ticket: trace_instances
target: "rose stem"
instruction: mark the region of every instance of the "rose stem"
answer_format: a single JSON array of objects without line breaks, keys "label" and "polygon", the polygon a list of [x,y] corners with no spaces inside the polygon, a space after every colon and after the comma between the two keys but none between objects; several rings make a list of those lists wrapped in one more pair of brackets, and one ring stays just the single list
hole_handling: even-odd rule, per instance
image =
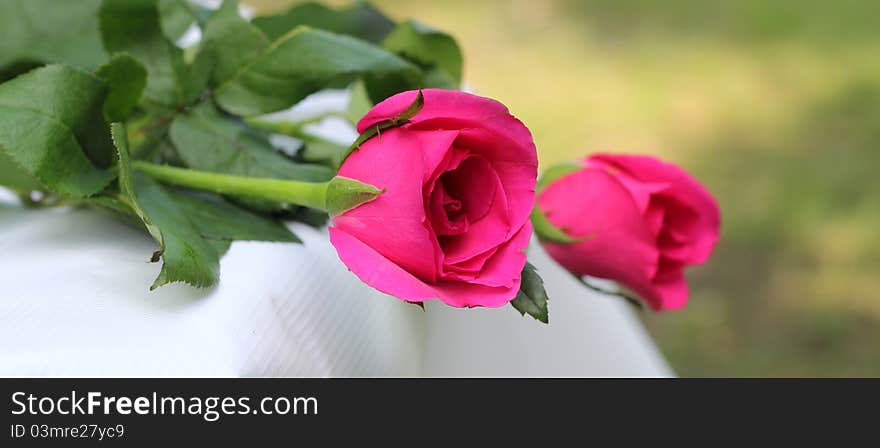
[{"label": "rose stem", "polygon": [[288,203],[327,211],[327,191],[332,181],[320,182],[309,182],[277,179],[245,177],[193,170],[133,160],[132,164],[134,168],[164,183],[227,195],[240,196]]}]

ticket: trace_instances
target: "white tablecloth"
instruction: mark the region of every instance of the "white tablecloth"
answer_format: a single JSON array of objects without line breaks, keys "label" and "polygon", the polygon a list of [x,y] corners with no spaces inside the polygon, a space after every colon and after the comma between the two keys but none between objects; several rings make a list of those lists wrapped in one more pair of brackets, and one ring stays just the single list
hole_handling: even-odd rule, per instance
[{"label": "white tablecloth", "polygon": [[156,245],[145,232],[87,209],[57,209],[31,210],[0,202],[0,375],[105,376],[451,376],[667,375],[671,372],[627,304],[585,291],[533,244],[531,257],[544,277],[551,297],[550,326],[519,315],[513,308],[460,310],[429,302],[425,311],[375,291],[361,283],[337,258],[325,232],[295,223],[293,229],[305,240],[303,245],[236,241],[221,263],[221,280],[217,288],[200,290],[178,284],[148,291],[161,265],[147,262]]}]

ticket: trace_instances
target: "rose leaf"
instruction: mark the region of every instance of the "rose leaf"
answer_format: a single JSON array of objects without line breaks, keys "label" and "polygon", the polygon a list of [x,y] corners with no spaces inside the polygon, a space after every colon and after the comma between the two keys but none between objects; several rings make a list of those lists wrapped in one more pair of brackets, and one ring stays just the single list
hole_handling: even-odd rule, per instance
[{"label": "rose leaf", "polygon": [[528,314],[537,320],[547,324],[549,321],[548,308],[548,297],[543,284],[543,280],[537,272],[535,267],[527,262],[522,272],[522,280],[520,290],[517,295],[510,304],[523,315]]},{"label": "rose leaf", "polygon": [[[0,85],[0,149],[4,154],[5,172],[20,179],[22,175],[37,182],[44,188],[60,196],[83,197],[91,195],[103,189],[115,176],[113,171],[96,166],[93,159],[107,160],[112,154],[104,154],[103,148],[109,146],[109,134],[101,112],[106,93],[105,83],[99,78],[78,69],[56,65],[51,65],[32,71]],[[8,180],[6,174],[1,174],[0,184],[21,182]],[[87,154],[84,147],[92,150]]]},{"label": "rose leaf", "polygon": [[286,12],[278,15],[258,17],[252,23],[273,39],[280,37],[295,27],[303,25],[336,33],[348,35],[374,43],[379,44],[394,27],[394,22],[367,2],[357,2],[344,8],[334,9],[318,3],[308,2],[295,6]]},{"label": "rose leaf", "polygon": [[2,0],[0,4],[0,29],[3,37],[0,41],[0,71],[4,71],[14,64],[23,64],[30,68],[46,63],[62,63],[85,69],[91,69],[106,60],[106,54],[102,46],[97,25],[97,11],[101,0],[58,1],[54,0]]},{"label": "rose leaf", "polygon": [[279,221],[250,212],[234,205],[213,194],[206,194],[180,190],[168,190],[169,194],[178,207],[182,208],[197,228],[201,236],[210,240],[284,242],[299,243],[302,241]]},{"label": "rose leaf", "polygon": [[173,282],[183,281],[194,286],[205,287],[215,285],[219,276],[219,254],[216,248],[205,239],[183,210],[177,204],[163,186],[148,176],[132,170],[129,156],[127,139],[124,126],[120,123],[113,123],[112,128],[113,140],[117,148],[119,165],[119,189],[123,200],[128,203],[160,246],[163,263],[159,276],[152,285],[151,289]]},{"label": "rose leaf", "polygon": [[103,106],[103,111],[106,121],[112,122],[125,120],[137,104],[144,90],[147,80],[147,73],[143,65],[131,56],[124,53],[118,53],[111,58],[111,60],[97,70],[96,75],[103,79],[107,83],[109,91]]},{"label": "rose leaf", "polygon": [[103,0],[99,13],[100,30],[105,49],[110,53],[126,52],[140,61],[146,69],[148,74],[144,99],[153,104],[169,108],[176,108],[191,103],[200,97],[207,77],[207,71],[199,64],[190,65],[184,61],[183,50],[175,46],[163,32],[158,0]]},{"label": "rose leaf", "polygon": [[[295,162],[271,146],[266,134],[247,126],[240,121],[223,116],[209,104],[205,104],[175,118],[170,127],[169,135],[177,154],[186,165],[192,169],[243,176],[319,182],[329,180],[335,174],[332,169],[324,165]],[[254,200],[240,200],[241,202],[261,211],[282,210],[286,208],[283,204]]]},{"label": "rose leaf", "polygon": [[212,83],[216,101],[224,111],[241,116],[254,116],[286,109],[313,93],[328,87],[344,85],[360,78],[364,79],[370,87],[371,98],[380,100],[395,93],[420,87],[424,76],[418,67],[383,49],[366,41],[344,35],[302,26],[291,29],[269,43],[260,29],[239,17],[230,5],[236,2],[226,2],[223,7],[206,25],[204,57],[213,63]]},{"label": "rose leaf", "polygon": [[279,221],[249,212],[225,201],[215,195],[177,190],[164,187],[148,176],[132,170],[124,126],[116,122],[112,126],[113,137],[119,153],[119,189],[123,199],[140,219],[154,239],[159,243],[163,267],[152,288],[176,281],[181,281],[197,286],[210,286],[216,283],[219,273],[219,258],[228,248],[231,241],[240,240],[286,242],[301,242]]},{"label": "rose leaf", "polygon": [[463,59],[461,49],[453,37],[446,33],[432,28],[414,20],[410,20],[397,26],[385,39],[382,44],[384,48],[419,66],[425,73],[425,79],[424,88],[434,87],[448,89],[457,89],[461,83]]}]

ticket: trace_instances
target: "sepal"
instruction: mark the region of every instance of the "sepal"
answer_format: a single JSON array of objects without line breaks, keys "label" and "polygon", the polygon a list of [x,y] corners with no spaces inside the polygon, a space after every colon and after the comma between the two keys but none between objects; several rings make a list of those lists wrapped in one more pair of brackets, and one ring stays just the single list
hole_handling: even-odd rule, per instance
[{"label": "sepal", "polygon": [[356,180],[339,176],[335,176],[328,184],[326,196],[326,210],[332,217],[357,207],[362,204],[373,200],[384,191],[373,186]]}]

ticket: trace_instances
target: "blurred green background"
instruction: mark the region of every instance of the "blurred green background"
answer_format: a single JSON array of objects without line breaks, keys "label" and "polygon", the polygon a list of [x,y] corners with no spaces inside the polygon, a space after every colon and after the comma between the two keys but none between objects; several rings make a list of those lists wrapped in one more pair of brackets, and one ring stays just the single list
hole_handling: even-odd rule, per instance
[{"label": "blurred green background", "polygon": [[[543,165],[600,151],[650,153],[678,163],[699,177],[719,199],[724,217],[722,240],[709,264],[691,269],[692,303],[683,311],[665,314],[644,313],[643,318],[677,373],[687,376],[880,376],[880,105],[880,2],[857,0],[820,1],[808,0],[586,0],[441,1],[377,0],[373,3],[395,18],[414,18],[454,34],[464,49],[466,82],[481,94],[501,100],[533,130]],[[284,9],[294,1],[253,0],[248,2],[264,11]]]}]

